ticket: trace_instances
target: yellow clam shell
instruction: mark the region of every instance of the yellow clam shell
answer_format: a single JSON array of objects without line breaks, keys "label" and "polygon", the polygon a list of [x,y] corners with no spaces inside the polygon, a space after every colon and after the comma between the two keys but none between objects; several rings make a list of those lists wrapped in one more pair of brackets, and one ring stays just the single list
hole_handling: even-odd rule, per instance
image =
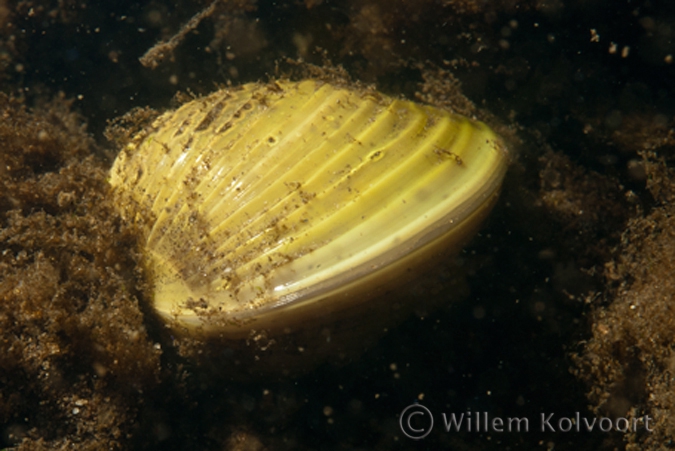
[{"label": "yellow clam shell", "polygon": [[285,332],[360,304],[408,276],[410,268],[448,248],[456,248],[473,234],[494,203],[507,166],[507,153],[496,135],[484,124],[439,109],[363,90],[343,87],[315,80],[281,81],[265,84],[248,84],[236,89],[221,90],[160,116],[149,131],[138,135],[119,155],[109,176],[122,215],[142,225],[144,263],[153,285],[153,307],[177,329],[235,338],[247,337],[251,329]]}]

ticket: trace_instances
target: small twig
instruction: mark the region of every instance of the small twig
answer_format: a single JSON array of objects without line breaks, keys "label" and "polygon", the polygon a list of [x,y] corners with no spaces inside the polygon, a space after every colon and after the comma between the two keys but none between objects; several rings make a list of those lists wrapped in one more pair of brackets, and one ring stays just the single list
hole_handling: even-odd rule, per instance
[{"label": "small twig", "polygon": [[154,70],[166,57],[172,54],[175,49],[189,32],[195,29],[204,18],[210,16],[216,10],[216,5],[220,0],[214,0],[209,6],[192,17],[186,24],[182,26],[178,33],[171,37],[168,41],[160,42],[155,45],[146,52],[139,60],[143,66]]}]

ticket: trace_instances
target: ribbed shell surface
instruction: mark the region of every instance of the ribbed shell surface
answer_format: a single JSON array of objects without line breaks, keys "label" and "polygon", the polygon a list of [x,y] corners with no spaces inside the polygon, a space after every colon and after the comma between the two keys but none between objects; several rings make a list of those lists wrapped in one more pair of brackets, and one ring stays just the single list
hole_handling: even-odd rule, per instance
[{"label": "ribbed shell surface", "polygon": [[370,288],[387,286],[389,280],[401,277],[415,262],[469,237],[493,204],[506,169],[507,156],[498,138],[483,124],[434,108],[391,98],[374,92],[345,88],[314,80],[245,85],[238,89],[221,90],[160,116],[149,130],[137,136],[116,158],[110,180],[122,213],[143,226],[145,266],[154,284],[153,303],[158,312],[184,327],[244,336],[246,326],[257,321],[260,326],[283,328],[286,320],[297,314],[335,310],[367,299]]}]

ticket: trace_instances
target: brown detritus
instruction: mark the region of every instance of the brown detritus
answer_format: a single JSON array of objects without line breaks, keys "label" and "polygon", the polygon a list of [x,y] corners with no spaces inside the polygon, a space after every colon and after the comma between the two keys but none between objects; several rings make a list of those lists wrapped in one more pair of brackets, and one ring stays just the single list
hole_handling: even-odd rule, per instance
[{"label": "brown detritus", "polygon": [[18,101],[0,95],[0,163],[0,315],[0,424],[14,436],[8,438],[22,450],[59,449],[75,446],[79,449],[121,449],[130,437],[141,398],[137,394],[158,384],[160,352],[149,339],[138,304],[133,230],[121,222],[108,201],[107,171],[92,155],[94,145],[79,117],[69,112],[69,103],[58,99],[38,112],[28,112]]},{"label": "brown detritus", "polygon": [[[109,121],[104,133],[105,138],[111,143],[116,151],[123,148],[135,136],[145,128],[151,125],[154,120],[159,116],[159,112],[147,107],[143,108],[139,107],[133,109],[125,114]],[[111,162],[115,159],[116,153],[108,156]]]},{"label": "brown detritus", "polygon": [[287,58],[276,64],[275,73],[277,78],[287,78],[293,80],[299,80],[307,78],[315,78],[339,86],[357,86],[364,89],[364,86],[357,81],[352,79],[350,75],[343,66],[336,66],[329,60],[325,60],[321,66],[296,60]]},{"label": "brown detritus", "polygon": [[186,24],[182,26],[180,30],[167,41],[157,43],[142,56],[139,60],[143,66],[154,70],[163,60],[172,55],[174,50],[183,40],[187,34],[195,29],[203,19],[213,14],[217,4],[220,0],[213,0],[210,5],[193,16]]},{"label": "brown detritus", "polygon": [[645,152],[659,151],[661,156],[672,159],[675,155],[675,119],[659,112],[653,105],[647,103],[634,106],[624,113],[618,109],[608,110],[604,107],[599,115],[592,117],[588,117],[584,114],[580,115],[580,119],[584,124],[584,134],[600,145],[608,145],[615,149],[623,156],[630,158],[626,167],[629,178],[638,182],[644,182],[646,175],[644,166],[648,163],[640,156]]},{"label": "brown detritus", "polygon": [[574,244],[576,253],[580,255],[593,255],[606,257],[608,247],[618,238],[623,226],[632,211],[636,210],[637,206],[630,203],[631,196],[626,193],[624,188],[616,180],[585,169],[575,164],[566,156],[549,150],[540,160],[543,167],[540,171],[540,188],[539,205],[545,208],[554,219],[564,225],[566,233],[574,238],[569,242]]},{"label": "brown detritus", "polygon": [[588,301],[596,307],[593,314],[592,337],[586,344],[581,354],[575,356],[577,367],[574,372],[589,385],[588,397],[596,413],[616,417],[637,418],[650,415],[652,432],[646,432],[644,428],[626,433],[627,450],[657,450],[675,435],[675,394],[672,377],[675,359],[672,348],[675,341],[675,307],[673,303],[675,262],[675,172],[652,153],[645,155],[648,186],[659,206],[644,216],[637,215],[628,222],[615,258],[607,263],[605,269],[607,287],[604,293],[590,295]]},{"label": "brown detritus", "polygon": [[619,149],[625,152],[647,151],[657,149],[662,149],[675,147],[675,119],[668,119],[665,115],[653,114],[638,114],[623,118],[621,125],[611,133],[611,142],[617,145]]},{"label": "brown detritus", "polygon": [[184,39],[186,35],[194,30],[200,23],[204,19],[213,15],[221,2],[228,13],[245,11],[253,9],[255,4],[255,0],[213,0],[208,6],[196,14],[174,35],[169,40],[158,43],[146,52],[139,60],[143,66],[152,69],[157,68],[161,62],[167,58],[172,56],[175,49]]},{"label": "brown detritus", "polygon": [[[640,153],[643,159],[644,167],[646,174],[646,187],[653,197],[657,204],[665,208],[675,203],[675,184],[672,183],[674,170],[667,166],[664,158],[659,156],[658,152],[650,151]],[[669,129],[668,134],[673,132]]]},{"label": "brown detritus", "polygon": [[435,68],[431,69],[419,64],[424,81],[419,92],[416,93],[416,97],[423,102],[440,107],[461,115],[476,118],[478,110],[473,102],[462,93],[461,87],[461,83],[451,72],[441,68]]},{"label": "brown detritus", "polygon": [[226,449],[233,451],[263,451],[267,449],[256,435],[246,430],[241,429],[233,432],[227,439],[226,444]]}]

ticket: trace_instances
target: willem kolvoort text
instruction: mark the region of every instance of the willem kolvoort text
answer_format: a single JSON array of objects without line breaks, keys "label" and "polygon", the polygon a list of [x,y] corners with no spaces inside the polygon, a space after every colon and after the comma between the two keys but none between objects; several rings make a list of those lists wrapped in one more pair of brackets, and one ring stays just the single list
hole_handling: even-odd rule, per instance
[{"label": "willem kolvoort text", "polygon": [[612,419],[608,417],[585,417],[576,412],[574,416],[558,416],[553,413],[541,413],[539,417],[532,420],[526,417],[507,417],[491,416],[486,412],[468,412],[459,414],[454,413],[442,414],[444,426],[447,432],[457,431],[472,432],[527,432],[534,430],[545,432],[589,432],[596,431],[607,432],[611,431],[630,432],[643,428],[652,433],[653,419],[647,415],[630,419],[622,417]]}]

